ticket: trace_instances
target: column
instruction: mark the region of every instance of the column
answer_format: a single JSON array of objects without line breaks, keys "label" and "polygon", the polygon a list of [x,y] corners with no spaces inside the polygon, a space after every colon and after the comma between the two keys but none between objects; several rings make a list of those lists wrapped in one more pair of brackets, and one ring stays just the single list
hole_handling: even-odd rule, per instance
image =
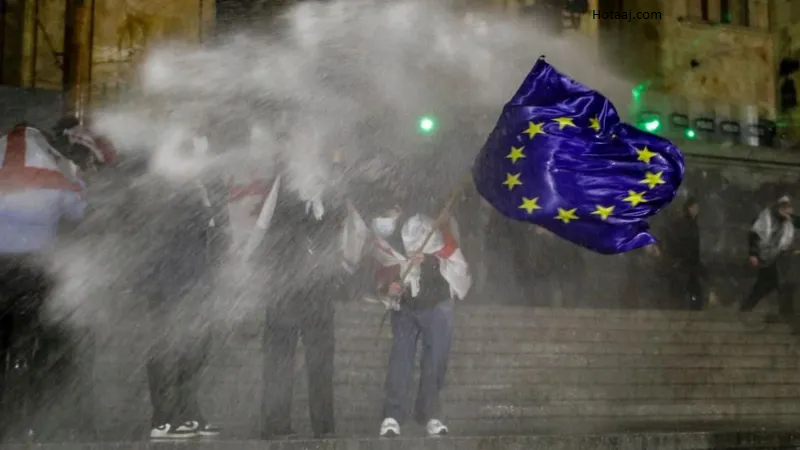
[{"label": "column", "polygon": [[82,119],[88,108],[91,95],[92,45],[94,22],[94,0],[66,0],[63,70],[63,92],[65,96],[65,114],[73,114]]},{"label": "column", "polygon": [[22,40],[22,46],[20,72],[20,86],[31,88],[35,87],[36,79],[36,70],[38,30],[36,25],[36,21],[38,13],[38,0],[24,0],[23,7]]}]

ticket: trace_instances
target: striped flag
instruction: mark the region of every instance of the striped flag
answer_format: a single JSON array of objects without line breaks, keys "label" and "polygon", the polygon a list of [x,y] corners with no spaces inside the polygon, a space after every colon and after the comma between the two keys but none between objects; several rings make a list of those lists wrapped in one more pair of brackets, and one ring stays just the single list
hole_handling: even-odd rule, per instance
[{"label": "striped flag", "polygon": [[83,188],[76,174],[77,169],[73,163],[65,158],[54,149],[40,131],[30,127],[18,126],[0,139],[0,188],[13,189],[55,189],[82,192]]}]

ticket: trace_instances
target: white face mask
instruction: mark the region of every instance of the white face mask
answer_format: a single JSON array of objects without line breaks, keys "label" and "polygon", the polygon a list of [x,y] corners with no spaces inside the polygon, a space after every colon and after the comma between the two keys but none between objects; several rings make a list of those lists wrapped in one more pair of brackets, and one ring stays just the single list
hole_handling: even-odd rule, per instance
[{"label": "white face mask", "polygon": [[389,236],[393,234],[396,227],[397,217],[379,217],[372,220],[372,228],[375,233],[384,238]]}]

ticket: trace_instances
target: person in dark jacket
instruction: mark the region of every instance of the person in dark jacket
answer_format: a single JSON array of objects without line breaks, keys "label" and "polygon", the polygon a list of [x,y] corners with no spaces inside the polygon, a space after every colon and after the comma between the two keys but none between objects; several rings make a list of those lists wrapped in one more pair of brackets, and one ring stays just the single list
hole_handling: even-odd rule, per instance
[{"label": "person in dark jacket", "polygon": [[117,171],[125,181],[120,201],[125,207],[117,213],[122,214],[118,231],[125,242],[119,244],[129,250],[134,261],[125,283],[132,283],[136,293],[147,302],[151,333],[154,339],[150,344],[147,365],[148,380],[152,410],[150,438],[157,440],[178,440],[201,436],[216,436],[221,430],[208,422],[199,407],[199,376],[205,366],[211,338],[209,326],[212,282],[214,278],[214,263],[220,259],[226,247],[225,240],[218,238],[226,224],[224,188],[215,179],[170,179],[148,170],[149,162],[144,158],[132,157],[126,161],[121,161]]},{"label": "person in dark jacket", "polygon": [[749,261],[752,267],[757,268],[757,278],[751,292],[742,304],[740,310],[744,312],[752,311],[761,299],[777,289],[779,305],[779,311],[781,315],[789,315],[794,313],[793,296],[794,283],[791,272],[791,250],[794,240],[796,221],[790,199],[787,195],[780,198],[774,206],[764,209],[754,222],[748,235],[749,245]]},{"label": "person in dark jacket", "polygon": [[699,211],[699,205],[696,199],[690,197],[683,205],[682,214],[672,225],[664,242],[664,254],[668,272],[671,281],[670,286],[673,291],[673,298],[677,302],[676,306],[680,309],[702,310],[705,306],[705,301],[701,281],[705,276],[705,270],[701,261],[700,246],[700,234],[697,220]]},{"label": "person in dark jacket", "polygon": [[277,202],[267,235],[255,256],[268,265],[271,275],[268,282],[280,281],[266,287],[268,293],[263,346],[265,359],[263,375],[264,391],[262,399],[262,439],[278,439],[296,435],[291,425],[292,396],[295,378],[295,353],[299,337],[303,340],[308,378],[309,409],[313,434],[316,438],[335,435],[333,385],[335,339],[334,334],[334,301],[341,291],[342,266],[340,238],[346,213],[344,207],[331,198],[301,199],[297,193],[286,187],[288,178],[283,176],[277,195]]}]

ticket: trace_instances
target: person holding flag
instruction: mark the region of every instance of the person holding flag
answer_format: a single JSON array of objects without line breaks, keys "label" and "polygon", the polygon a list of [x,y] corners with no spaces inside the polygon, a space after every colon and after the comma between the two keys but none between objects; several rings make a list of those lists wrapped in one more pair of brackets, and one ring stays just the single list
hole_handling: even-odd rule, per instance
[{"label": "person holding flag", "polygon": [[413,213],[412,206],[418,211],[425,208],[417,202],[407,201],[405,208],[398,204],[391,206],[398,195],[379,196],[374,189],[370,190],[383,206],[373,207],[373,215],[367,224],[351,204],[346,227],[353,235],[360,234],[365,245],[345,247],[355,250],[348,253],[351,260],[359,258],[359,252],[370,255],[375,267],[375,281],[379,297],[390,313],[393,341],[385,387],[385,398],[380,437],[395,437],[400,435],[400,428],[410,414],[408,395],[412,382],[418,339],[422,339],[421,373],[413,417],[417,422],[426,427],[427,435],[436,436],[448,434],[448,427],[438,418],[440,392],[444,385],[452,339],[454,316],[454,299],[464,299],[470,289],[472,281],[468,264],[460,248],[457,222],[445,212],[436,220],[423,213]]},{"label": "person holding flag", "polygon": [[621,122],[616,109],[606,97],[559,72],[542,57],[536,63],[516,93],[504,107],[495,127],[475,160],[472,173],[474,183],[480,195],[496,209],[509,218],[536,224],[573,243],[602,254],[619,254],[656,243],[645,219],[656,214],[673,200],[683,179],[685,169],[683,156],[677,147],[669,141]]},{"label": "person holding flag", "polygon": [[0,139],[0,259],[0,362],[0,394],[8,408],[0,416],[0,437],[13,428],[9,420],[15,420],[27,435],[36,434],[38,430],[32,415],[43,406],[45,390],[58,382],[52,378],[65,376],[49,369],[53,359],[60,361],[65,358],[61,342],[41,342],[45,329],[48,335],[61,336],[60,332],[44,325],[40,313],[53,288],[54,279],[47,269],[49,253],[54,250],[58,237],[59,224],[64,219],[79,221],[83,218],[87,203],[85,196],[86,185],[78,176],[79,168],[55,149],[40,130],[21,122]]}]

